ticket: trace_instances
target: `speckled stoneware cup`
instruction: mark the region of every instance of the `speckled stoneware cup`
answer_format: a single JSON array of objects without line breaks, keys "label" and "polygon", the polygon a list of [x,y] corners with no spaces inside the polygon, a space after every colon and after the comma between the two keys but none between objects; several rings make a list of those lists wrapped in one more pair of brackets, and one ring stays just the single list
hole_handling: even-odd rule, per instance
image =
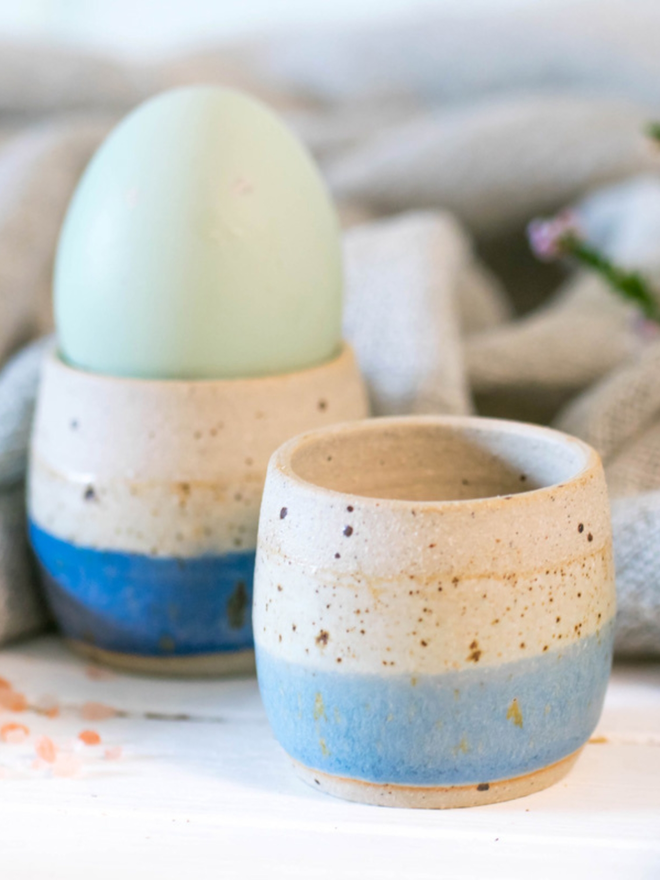
[{"label": "speckled stoneware cup", "polygon": [[254,666],[251,607],[258,514],[268,458],[281,442],[303,430],[366,415],[365,393],[353,355],[347,347],[334,361],[312,369],[277,377],[213,381],[144,381],[96,375],[68,367],[52,352],[46,359],[33,433],[29,479],[30,534],[53,613],[73,647],[96,659],[141,672],[208,674],[247,670]]},{"label": "speckled stoneware cup", "polygon": [[601,462],[594,450],[578,440],[542,427],[476,418],[424,417],[374,420],[316,430],[286,443],[271,458],[261,512],[255,582],[254,625],[260,689],[273,730],[304,780],[327,793],[374,804],[433,808],[484,804],[525,795],[551,785],[568,771],[599,719],[611,663],[615,598],[608,500]]}]

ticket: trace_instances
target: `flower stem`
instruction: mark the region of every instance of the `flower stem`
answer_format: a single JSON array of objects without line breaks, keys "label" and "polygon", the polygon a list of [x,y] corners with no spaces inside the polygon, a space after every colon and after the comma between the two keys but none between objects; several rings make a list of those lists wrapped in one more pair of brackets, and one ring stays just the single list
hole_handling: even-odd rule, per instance
[{"label": "flower stem", "polygon": [[561,251],[596,271],[610,285],[612,289],[637,306],[648,319],[660,323],[660,308],[643,277],[637,272],[624,270],[616,266],[597,250],[572,233],[568,233],[561,239]]},{"label": "flower stem", "polygon": [[649,138],[656,142],[660,142],[660,122],[653,122],[648,124],[646,128],[646,132]]}]

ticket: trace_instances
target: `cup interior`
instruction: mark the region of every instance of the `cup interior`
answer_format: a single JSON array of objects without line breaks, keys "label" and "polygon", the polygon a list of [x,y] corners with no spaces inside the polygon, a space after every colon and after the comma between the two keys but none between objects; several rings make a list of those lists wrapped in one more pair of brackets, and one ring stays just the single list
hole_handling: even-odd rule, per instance
[{"label": "cup interior", "polygon": [[410,501],[454,501],[511,495],[564,483],[575,477],[586,467],[590,451],[585,445],[564,435],[534,426],[483,419],[447,420],[372,420],[310,435],[297,446],[290,459],[290,466],[296,477],[319,487],[363,497]]}]

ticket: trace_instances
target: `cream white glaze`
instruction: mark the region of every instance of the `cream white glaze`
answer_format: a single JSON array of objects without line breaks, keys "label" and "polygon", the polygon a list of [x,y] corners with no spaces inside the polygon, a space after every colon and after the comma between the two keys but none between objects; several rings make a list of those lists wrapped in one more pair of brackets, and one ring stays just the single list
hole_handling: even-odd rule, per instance
[{"label": "cream white glaze", "polygon": [[255,545],[259,506],[268,459],[276,447],[299,432],[340,420],[361,418],[367,414],[366,396],[353,354],[347,346],[331,363],[296,373],[256,379],[185,382],[129,380],[97,375],[66,367],[53,351],[46,357],[32,440],[28,491],[30,515],[37,524],[55,536],[83,546],[176,557],[250,549]]},{"label": "cream white glaze", "polygon": [[[307,456],[342,457],[342,469],[351,469],[351,453],[330,443],[315,451],[313,434],[298,438],[279,450],[271,460],[261,514],[255,582],[254,631],[257,645],[283,659],[313,667],[383,674],[432,673],[502,664],[560,650],[600,631],[615,613],[614,575],[607,494],[600,459],[589,447],[565,436],[536,427],[490,422],[488,428],[498,432],[496,446],[501,447],[502,436],[514,431],[523,448],[533,450],[526,463],[530,474],[547,469],[544,461],[535,469],[533,457],[555,449],[566,453],[561,484],[494,497],[444,501],[388,499],[340,492],[301,478],[295,467]],[[404,451],[384,461],[383,480],[402,486],[411,467]],[[376,449],[366,429],[353,481],[377,479],[367,472]],[[421,425],[447,424],[458,430],[482,419],[414,419]],[[452,461],[447,479],[455,479],[461,492],[461,456]],[[358,425],[330,428],[323,436],[337,436],[362,430]],[[371,421],[369,431],[384,430],[407,420]],[[350,486],[351,475],[339,477]]]}]

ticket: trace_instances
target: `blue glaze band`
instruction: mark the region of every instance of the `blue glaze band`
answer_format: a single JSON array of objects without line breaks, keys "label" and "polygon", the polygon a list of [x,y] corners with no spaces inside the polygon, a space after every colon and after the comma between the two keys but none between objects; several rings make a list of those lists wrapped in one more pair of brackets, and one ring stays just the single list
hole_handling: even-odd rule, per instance
[{"label": "blue glaze band", "polygon": [[150,656],[176,656],[235,651],[253,648],[251,613],[255,551],[247,551],[187,558],[166,558],[81,547],[57,538],[30,522],[29,527],[30,539],[41,569],[48,600],[55,617],[66,636],[109,651]]},{"label": "blue glaze band", "polygon": [[601,712],[611,664],[614,627],[612,621],[597,634],[582,639],[565,650],[484,669],[473,669],[434,676],[385,676],[318,671],[275,658],[257,646],[257,665],[260,689],[275,737],[289,754],[304,765],[338,776],[378,783],[429,786],[461,785],[501,780],[523,775],[555,763],[584,745],[595,727]]}]

